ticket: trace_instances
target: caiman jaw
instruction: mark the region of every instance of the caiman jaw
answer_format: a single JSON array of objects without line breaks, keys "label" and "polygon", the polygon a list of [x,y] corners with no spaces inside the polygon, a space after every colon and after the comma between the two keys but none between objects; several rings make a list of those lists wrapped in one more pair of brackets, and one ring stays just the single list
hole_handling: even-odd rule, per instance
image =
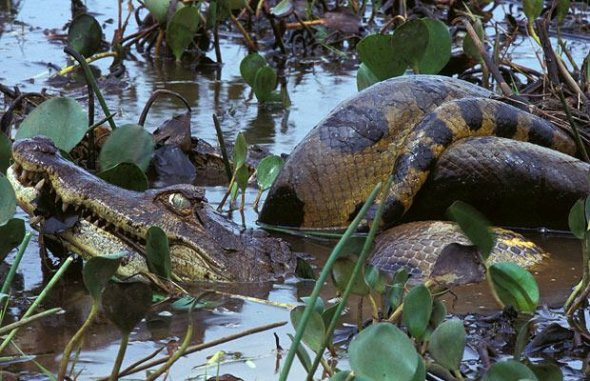
[{"label": "caiman jaw", "polygon": [[[107,201],[78,194],[67,186],[67,182],[84,184],[88,187],[114,186],[105,183],[75,166],[59,156],[55,147],[45,139],[26,142],[29,146],[16,142],[13,148],[13,156],[15,163],[7,170],[7,176],[15,191],[18,203],[28,213],[32,215],[37,211],[36,200],[43,192],[48,192],[57,207],[65,213],[78,214],[79,220],[75,227],[61,234],[68,248],[86,257],[90,256],[110,254],[122,251],[127,253],[129,266],[118,273],[122,276],[130,276],[148,270],[145,261],[145,237],[150,226],[159,226],[155,223],[140,224],[134,219],[117,210],[118,205],[108,205]],[[174,272],[175,264],[181,267],[190,262],[191,267],[179,275],[186,279],[232,280],[232,275],[228,273],[223,263],[197,244],[193,243],[195,237],[205,233],[189,231],[189,238],[185,226],[179,223],[177,216],[170,217],[171,211],[166,215],[149,215],[149,217],[173,220],[173,232],[166,231],[166,226],[160,226],[165,231],[169,239],[171,256]],[[148,193],[137,193],[116,188],[119,194],[123,193],[127,196],[120,198],[124,201],[138,201],[139,196],[144,197]],[[137,213],[145,212],[131,204],[129,208],[138,209]],[[32,150],[36,151],[34,156],[29,154]],[[183,229],[177,229],[177,225],[182,225]],[[150,200],[154,204],[158,200]],[[166,209],[161,204],[157,206]],[[60,173],[64,171],[73,173]]]}]

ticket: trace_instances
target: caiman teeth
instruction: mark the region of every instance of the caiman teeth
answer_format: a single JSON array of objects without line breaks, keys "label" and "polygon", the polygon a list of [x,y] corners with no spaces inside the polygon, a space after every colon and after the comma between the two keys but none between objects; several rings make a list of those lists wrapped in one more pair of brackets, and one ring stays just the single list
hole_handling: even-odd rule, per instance
[{"label": "caiman teeth", "polygon": [[43,187],[45,183],[45,178],[41,179],[35,186],[35,189],[40,192]]},{"label": "caiman teeth", "polygon": [[64,212],[65,213],[69,206],[67,203],[63,202],[62,207],[62,212]]},{"label": "caiman teeth", "polygon": [[26,183],[29,178],[31,174],[32,173],[24,169],[19,178],[19,181],[24,184]]},{"label": "caiman teeth", "polygon": [[55,203],[58,203],[60,199],[60,198],[59,194],[56,193],[55,199]]}]

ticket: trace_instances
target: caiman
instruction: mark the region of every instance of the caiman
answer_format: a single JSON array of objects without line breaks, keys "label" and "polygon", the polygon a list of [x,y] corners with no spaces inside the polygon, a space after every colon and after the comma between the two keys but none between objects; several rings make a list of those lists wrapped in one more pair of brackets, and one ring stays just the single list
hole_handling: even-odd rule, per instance
[{"label": "caiman", "polygon": [[[564,215],[575,200],[589,191],[586,181],[588,165],[568,155],[575,153],[575,145],[569,136],[541,118],[493,99],[487,90],[460,80],[435,76],[412,76],[388,80],[368,88],[340,105],[318,124],[296,148],[272,187],[260,215],[260,221],[269,224],[313,229],[346,227],[375,185],[393,173],[395,182],[386,199],[385,227],[394,225],[402,218],[431,172],[430,179],[424,187],[430,192],[420,196],[427,216],[431,193],[441,205],[456,198],[450,191],[469,190],[467,194],[489,195],[488,188],[493,190],[491,197],[477,196],[484,204],[498,195],[511,196],[514,203],[526,199],[535,206],[548,202]],[[146,231],[151,225],[162,228],[170,240],[173,271],[182,278],[239,281],[267,280],[294,270],[294,257],[284,242],[252,231],[244,232],[206,206],[201,191],[191,186],[176,186],[140,193],[122,190],[97,178],[63,158],[47,138],[16,141],[13,147],[14,165],[7,171],[21,205],[29,214],[35,214],[37,207],[34,201],[41,192],[50,192],[64,210],[77,212],[79,223],[58,235],[71,249],[87,257],[124,250],[129,254],[121,275],[132,275],[147,269],[143,255]],[[383,232],[378,239],[373,264],[390,271],[400,263],[414,267],[427,276],[439,252],[450,243],[469,243],[456,227],[450,223],[428,221],[401,225]],[[497,229],[498,238],[493,256],[529,265],[540,261],[544,254],[541,250],[518,234]],[[519,180],[535,186],[531,189],[519,189]],[[517,142],[505,138],[527,140],[532,143]]]},{"label": "caiman", "polygon": [[50,195],[59,209],[77,216],[78,222],[71,228],[59,233],[59,237],[68,249],[85,257],[113,254],[123,251],[125,258],[119,270],[119,276],[126,277],[149,272],[144,255],[147,230],[152,226],[159,226],[168,236],[173,273],[185,280],[204,279],[218,281],[266,281],[293,272],[295,267],[295,259],[287,243],[277,238],[269,237],[263,231],[243,230],[213,211],[204,198],[201,190],[191,185],[180,185],[150,190],[140,193],[116,187],[96,177],[61,156],[58,150],[48,138],[38,137],[16,141],[13,146],[13,158],[15,163],[8,169],[7,176],[14,188],[19,205],[29,214],[35,215],[38,205],[36,201],[44,191]]}]

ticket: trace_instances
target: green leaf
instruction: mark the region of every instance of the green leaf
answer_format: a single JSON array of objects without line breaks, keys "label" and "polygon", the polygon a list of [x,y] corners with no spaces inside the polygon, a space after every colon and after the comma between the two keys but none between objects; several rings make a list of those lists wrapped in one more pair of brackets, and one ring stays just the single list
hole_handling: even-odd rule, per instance
[{"label": "green leaf", "polygon": [[442,21],[433,19],[422,19],[421,21],[425,24],[428,30],[428,43],[421,59],[418,64],[419,71],[423,74],[436,74],[443,69],[450,59],[451,55],[451,37],[447,26]]},{"label": "green leaf", "polygon": [[411,336],[412,336],[419,340],[422,340],[428,326],[432,310],[432,296],[428,288],[422,284],[412,287],[404,299],[403,314],[403,320]]},{"label": "green leaf", "polygon": [[420,367],[420,359],[411,340],[397,327],[389,323],[377,323],[364,329],[351,341],[348,351],[351,368],[357,377],[370,380],[412,380]]},{"label": "green leaf", "polygon": [[396,29],[394,35],[393,35],[392,46],[393,51],[396,52],[396,58],[404,67],[404,71],[408,66],[413,69],[417,68],[418,69],[428,45],[429,39],[429,30],[425,22],[419,19],[416,19],[407,21]]},{"label": "green leaf", "polygon": [[558,0],[557,5],[556,12],[556,16],[559,23],[560,23],[564,20],[567,15],[569,11],[570,5],[570,0]]},{"label": "green leaf", "polygon": [[468,238],[479,250],[485,261],[488,258],[494,245],[495,238],[489,226],[489,222],[479,212],[469,205],[460,201],[456,201],[448,208],[447,212],[451,219],[457,223],[463,232]]},{"label": "green leaf", "polygon": [[[372,76],[376,77],[380,81],[403,74],[406,69],[407,65],[397,59],[397,54],[393,49],[393,35],[388,35],[375,34],[369,35],[362,39],[357,45],[357,49],[362,63],[359,68],[359,72],[362,70],[368,72],[363,74],[363,83],[371,83]],[[357,80],[357,87],[360,87]],[[373,74],[370,76],[369,73]]]},{"label": "green leaf", "polygon": [[243,79],[252,87],[254,87],[255,80],[256,74],[261,67],[267,66],[267,62],[260,54],[256,53],[251,53],[242,59],[240,66],[240,72]]},{"label": "green leaf", "polygon": [[2,237],[0,240],[0,262],[2,262],[11,250],[18,246],[24,238],[26,230],[25,225],[23,220],[18,218],[12,218],[2,225],[0,225],[0,237]]},{"label": "green leaf", "polygon": [[[475,43],[468,33],[463,40],[463,50],[465,54],[469,57],[478,61],[482,60],[480,52]],[[484,30],[480,19],[478,18],[473,22],[473,27],[476,33],[480,40],[483,40]]]},{"label": "green leaf", "polygon": [[10,160],[12,156],[11,147],[12,144],[9,138],[4,134],[0,132],[0,173],[5,175],[7,169],[10,165]]},{"label": "green leaf", "polygon": [[570,210],[568,218],[568,222],[570,230],[574,235],[577,239],[583,239],[586,231],[586,218],[584,209],[585,209],[585,201],[581,199],[576,202]]},{"label": "green leaf", "polygon": [[357,89],[360,91],[371,86],[379,81],[378,77],[370,70],[366,64],[361,63],[357,72]]},{"label": "green leaf", "polygon": [[133,329],[143,318],[151,306],[152,294],[151,286],[140,282],[120,283],[109,282],[102,294],[102,306],[106,316],[125,334],[129,334]]},{"label": "green leaf", "polygon": [[[311,366],[312,364],[311,359],[306,349],[305,349],[300,342],[296,350],[296,354],[299,360],[303,366],[305,370],[309,373],[311,370]],[[287,334],[293,343],[294,339],[294,338],[292,334],[289,333]]]},{"label": "green leaf", "polygon": [[517,361],[511,360],[494,363],[482,379],[482,381],[519,381],[526,380],[539,381],[533,372],[533,371],[523,364]]},{"label": "green leaf", "polygon": [[150,270],[159,276],[167,279],[171,279],[171,262],[168,238],[163,230],[156,226],[151,226],[148,230],[146,237],[146,253],[148,266]]},{"label": "green leaf", "polygon": [[337,309],[338,309],[339,303],[337,303],[332,306],[328,308],[325,308],[321,314],[323,320],[326,327],[328,327]]},{"label": "green leaf", "polygon": [[236,183],[241,191],[244,192],[247,187],[250,174],[248,168],[245,166],[240,166],[236,173]]},{"label": "green leaf", "polygon": [[519,361],[523,351],[529,340],[530,332],[530,328],[535,319],[530,319],[525,322],[518,328],[518,332],[514,346],[513,352],[513,356],[514,360]]},{"label": "green leaf", "polygon": [[259,163],[256,169],[256,176],[257,182],[259,189],[263,190],[267,190],[272,184],[280,172],[284,164],[284,160],[279,156],[275,155],[271,155],[262,159]]},{"label": "green leaf", "polygon": [[191,308],[196,309],[210,309],[218,307],[222,303],[219,301],[213,301],[201,299],[194,304],[196,298],[191,296],[186,296],[178,299],[170,305],[173,310],[180,311],[189,311]]},{"label": "green leaf", "polygon": [[359,378],[355,378],[351,371],[339,371],[333,375],[329,380],[330,381],[352,381]]},{"label": "green leaf", "polygon": [[86,133],[88,128],[88,120],[87,115],[83,108],[72,98],[68,97],[55,97],[45,101],[35,108],[22,122],[16,133],[16,139],[30,138],[35,136],[42,135],[50,138],[58,148],[64,151],[69,152],[80,142]]},{"label": "green leaf", "polygon": [[233,157],[234,171],[235,171],[244,165],[247,158],[248,152],[248,145],[246,141],[245,137],[243,133],[239,132],[236,138],[233,153]]},{"label": "green leaf", "polygon": [[462,359],[465,346],[465,337],[466,335],[462,320],[454,319],[443,322],[435,329],[430,338],[428,349],[433,358],[442,366],[449,370],[458,370]]},{"label": "green leaf", "polygon": [[[323,319],[319,313],[314,309],[311,314],[304,331],[302,339],[305,344],[309,346],[309,348],[316,352],[321,348],[324,335],[325,337],[326,330]],[[291,311],[290,316],[293,327],[297,329],[305,308],[304,306],[298,306]]]},{"label": "green leaf", "polygon": [[529,20],[530,22],[540,16],[543,9],[543,0],[523,0],[523,10],[526,16]]},{"label": "green leaf", "polygon": [[367,265],[364,278],[365,282],[369,287],[373,291],[377,292],[379,295],[385,293],[387,285],[387,281],[385,277],[377,267],[371,265]]},{"label": "green leaf", "polygon": [[98,177],[114,185],[130,190],[141,192],[145,191],[149,186],[147,177],[141,169],[135,163],[120,163],[113,167],[97,174]]},{"label": "green leaf", "polygon": [[146,171],[153,155],[155,143],[152,135],[140,126],[133,124],[127,124],[118,128],[111,133],[105,142],[99,155],[100,170],[105,171],[112,168],[121,163],[135,163],[142,171]]},{"label": "green leaf", "polygon": [[88,14],[79,14],[70,24],[68,32],[68,44],[75,50],[85,57],[88,57],[99,51],[101,46],[102,34],[102,28],[95,18]]},{"label": "green leaf", "polygon": [[6,176],[0,173],[0,226],[4,225],[8,221],[12,218],[16,210],[16,196],[12,187],[12,186]]},{"label": "green leaf", "polygon": [[196,7],[188,6],[176,10],[176,12],[167,25],[166,32],[166,41],[173,53],[177,61],[179,61],[184,51],[193,41],[198,29],[199,19],[199,13]]},{"label": "green leaf", "polygon": [[433,306],[431,316],[429,322],[429,326],[433,328],[435,328],[441,324],[444,320],[447,312],[445,304],[439,300],[435,299],[433,302]]},{"label": "green leaf", "polygon": [[293,10],[293,4],[291,0],[282,0],[275,6],[270,9],[271,14],[278,18],[288,16]]},{"label": "green leaf", "polygon": [[[341,291],[345,290],[349,281],[356,263],[350,259],[346,258],[338,258],[335,262],[331,271],[333,281],[336,287]],[[353,294],[363,296],[368,294],[370,290],[363,278],[363,270],[355,280],[351,292]]]},{"label": "green leaf", "polygon": [[557,365],[549,363],[542,363],[540,364],[529,364],[528,366],[534,373],[539,380],[544,381],[563,381],[563,375],[560,369]]},{"label": "green leaf", "polygon": [[100,302],[102,291],[110,280],[116,273],[121,263],[123,256],[122,252],[117,254],[93,257],[86,262],[83,269],[83,277],[84,285],[95,302]]},{"label": "green leaf", "polygon": [[[317,312],[321,314],[323,313],[325,308],[325,304],[322,298],[320,297],[319,296],[316,300],[314,307],[314,308]],[[304,297],[299,298],[307,305],[310,300],[310,297],[308,296]]]},{"label": "green leaf", "polygon": [[271,100],[272,92],[275,88],[277,84],[277,73],[271,66],[265,66],[257,70],[255,78],[253,88],[256,96],[259,102],[265,102]]},{"label": "green leaf", "polygon": [[505,305],[511,305],[519,311],[529,313],[533,313],[537,308],[539,301],[539,290],[536,282],[533,276],[528,272],[514,263],[508,262],[502,262],[491,265],[489,271],[494,289],[501,302]]},{"label": "green leaf", "polygon": [[[146,7],[152,15],[161,25],[165,25],[167,21],[168,11],[170,6],[171,0],[145,0],[144,3]],[[184,7],[184,3],[180,2],[176,2],[177,9]]]}]

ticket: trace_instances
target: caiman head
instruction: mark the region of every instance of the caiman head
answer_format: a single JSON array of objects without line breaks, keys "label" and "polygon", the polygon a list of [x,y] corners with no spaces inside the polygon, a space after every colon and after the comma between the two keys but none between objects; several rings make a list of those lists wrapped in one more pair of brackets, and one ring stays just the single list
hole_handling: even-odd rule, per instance
[{"label": "caiman head", "polygon": [[156,226],[164,231],[169,241],[172,273],[185,280],[205,279],[219,281],[258,281],[269,280],[294,270],[294,256],[286,243],[279,239],[266,236],[263,232],[249,230],[241,231],[238,226],[215,213],[209,206],[198,188],[190,185],[180,185],[140,192],[126,190],[107,183],[62,157],[53,143],[45,136],[16,141],[13,146],[14,163],[8,170],[7,175],[14,188],[20,206],[31,215],[38,215],[41,196],[50,196],[53,204],[67,216],[72,216],[77,219],[69,228],[54,234],[70,249],[86,258],[122,252],[126,254],[118,275],[125,277],[148,271],[145,259],[145,238],[149,227]]}]

